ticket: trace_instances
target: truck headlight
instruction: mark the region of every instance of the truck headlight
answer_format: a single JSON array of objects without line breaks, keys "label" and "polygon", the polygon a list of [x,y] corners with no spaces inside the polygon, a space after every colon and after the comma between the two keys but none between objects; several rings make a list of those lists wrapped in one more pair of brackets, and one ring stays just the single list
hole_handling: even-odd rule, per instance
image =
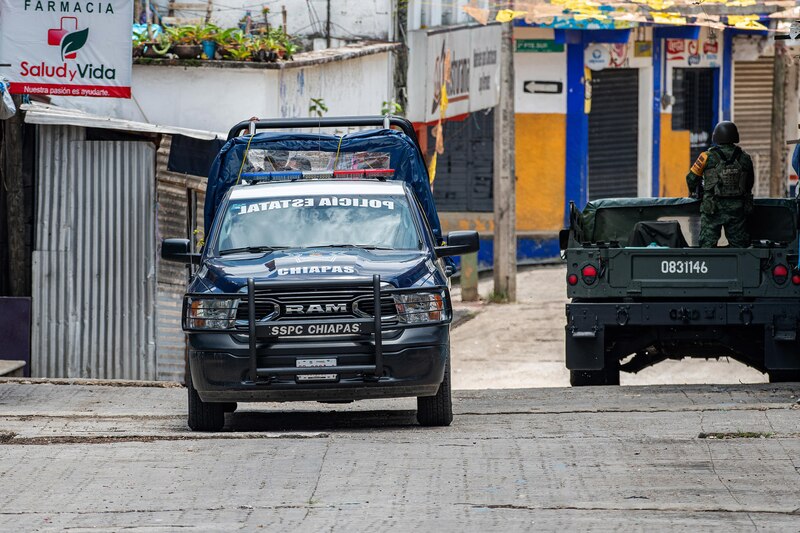
[{"label": "truck headlight", "polygon": [[435,322],[443,320],[447,311],[444,308],[444,298],[442,293],[400,293],[393,296],[398,315],[397,317],[400,322],[412,324],[416,323]]},{"label": "truck headlight", "polygon": [[239,299],[207,298],[187,298],[187,307],[186,327],[190,329],[207,329],[212,330],[229,329],[233,327],[235,321],[237,308],[239,303]]}]

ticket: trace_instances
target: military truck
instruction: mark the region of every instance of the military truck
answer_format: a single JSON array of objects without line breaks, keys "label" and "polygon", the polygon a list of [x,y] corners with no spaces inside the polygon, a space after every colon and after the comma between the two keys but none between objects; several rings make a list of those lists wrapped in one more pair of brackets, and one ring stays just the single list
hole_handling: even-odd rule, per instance
[{"label": "military truck", "polygon": [[723,240],[717,248],[698,247],[700,201],[688,198],[627,198],[592,201],[581,211],[570,205],[569,227],[560,233],[561,250],[567,264],[566,287],[571,302],[566,305],[566,362],[572,386],[619,384],[620,371],[636,372],[667,359],[729,357],[768,374],[771,382],[800,381],[800,346],[798,342],[798,322],[800,318],[800,271],[798,267],[798,202],[793,199],[757,199],[748,221],[752,244],[749,248],[730,248]]}]

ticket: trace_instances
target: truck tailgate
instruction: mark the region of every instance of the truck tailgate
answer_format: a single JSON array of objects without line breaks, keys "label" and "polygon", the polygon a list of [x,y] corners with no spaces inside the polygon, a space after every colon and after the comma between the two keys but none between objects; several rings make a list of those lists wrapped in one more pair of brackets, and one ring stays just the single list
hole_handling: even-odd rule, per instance
[{"label": "truck tailgate", "polygon": [[745,249],[723,248],[704,249],[700,248],[620,248],[607,247],[603,248],[572,248],[567,252],[568,272],[580,273],[586,264],[597,268],[598,276],[594,283],[586,283],[579,275],[577,283],[568,286],[568,296],[572,298],[615,298],[626,297],[669,298],[681,296],[690,297],[722,297],[751,296],[800,297],[800,286],[792,283],[790,274],[781,280],[773,276],[772,269],[777,265],[784,265],[789,273],[793,265],[782,248],[749,248]]}]

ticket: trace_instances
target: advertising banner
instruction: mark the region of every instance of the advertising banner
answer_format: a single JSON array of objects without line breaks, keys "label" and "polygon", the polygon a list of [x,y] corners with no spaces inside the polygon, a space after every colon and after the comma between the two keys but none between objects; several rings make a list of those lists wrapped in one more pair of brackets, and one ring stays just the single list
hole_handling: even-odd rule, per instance
[{"label": "advertising banner", "polygon": [[130,98],[133,0],[0,0],[0,75],[10,80],[10,92],[18,94]]},{"label": "advertising banner", "polygon": [[[500,48],[502,27],[498,24],[462,27],[450,30],[423,30],[412,32],[409,60],[409,93],[407,117],[414,122],[431,122],[439,119],[442,96],[441,86],[446,79],[446,92],[448,103],[445,112],[445,118],[461,115],[496,106],[499,100],[499,86]],[[449,67],[449,72],[444,71]]]}]

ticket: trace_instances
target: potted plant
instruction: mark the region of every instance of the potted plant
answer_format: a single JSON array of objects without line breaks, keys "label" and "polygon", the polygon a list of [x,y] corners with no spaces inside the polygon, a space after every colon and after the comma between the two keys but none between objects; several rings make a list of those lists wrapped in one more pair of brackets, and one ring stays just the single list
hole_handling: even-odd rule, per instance
[{"label": "potted plant", "polygon": [[172,51],[181,59],[199,58],[203,52],[203,49],[198,38],[198,27],[194,25],[184,25],[186,26],[171,27],[166,30],[173,43]]},{"label": "potted plant", "polygon": [[267,35],[253,39],[253,59],[257,61],[268,62],[272,62],[276,60],[278,55],[276,53],[277,43],[268,33]]},{"label": "potted plant", "polygon": [[197,37],[202,47],[202,55],[207,59],[214,59],[216,54],[217,46],[217,37],[220,31],[218,26],[209,23],[202,26],[197,30]]},{"label": "potted plant", "polygon": [[242,61],[251,59],[252,51],[250,45],[250,39],[240,28],[230,28],[219,33],[216,39],[224,58]]},{"label": "potted plant", "polygon": [[166,33],[161,32],[154,36],[152,40],[147,36],[145,34],[142,52],[142,57],[153,58],[161,58],[168,53],[172,46],[172,41]]}]

